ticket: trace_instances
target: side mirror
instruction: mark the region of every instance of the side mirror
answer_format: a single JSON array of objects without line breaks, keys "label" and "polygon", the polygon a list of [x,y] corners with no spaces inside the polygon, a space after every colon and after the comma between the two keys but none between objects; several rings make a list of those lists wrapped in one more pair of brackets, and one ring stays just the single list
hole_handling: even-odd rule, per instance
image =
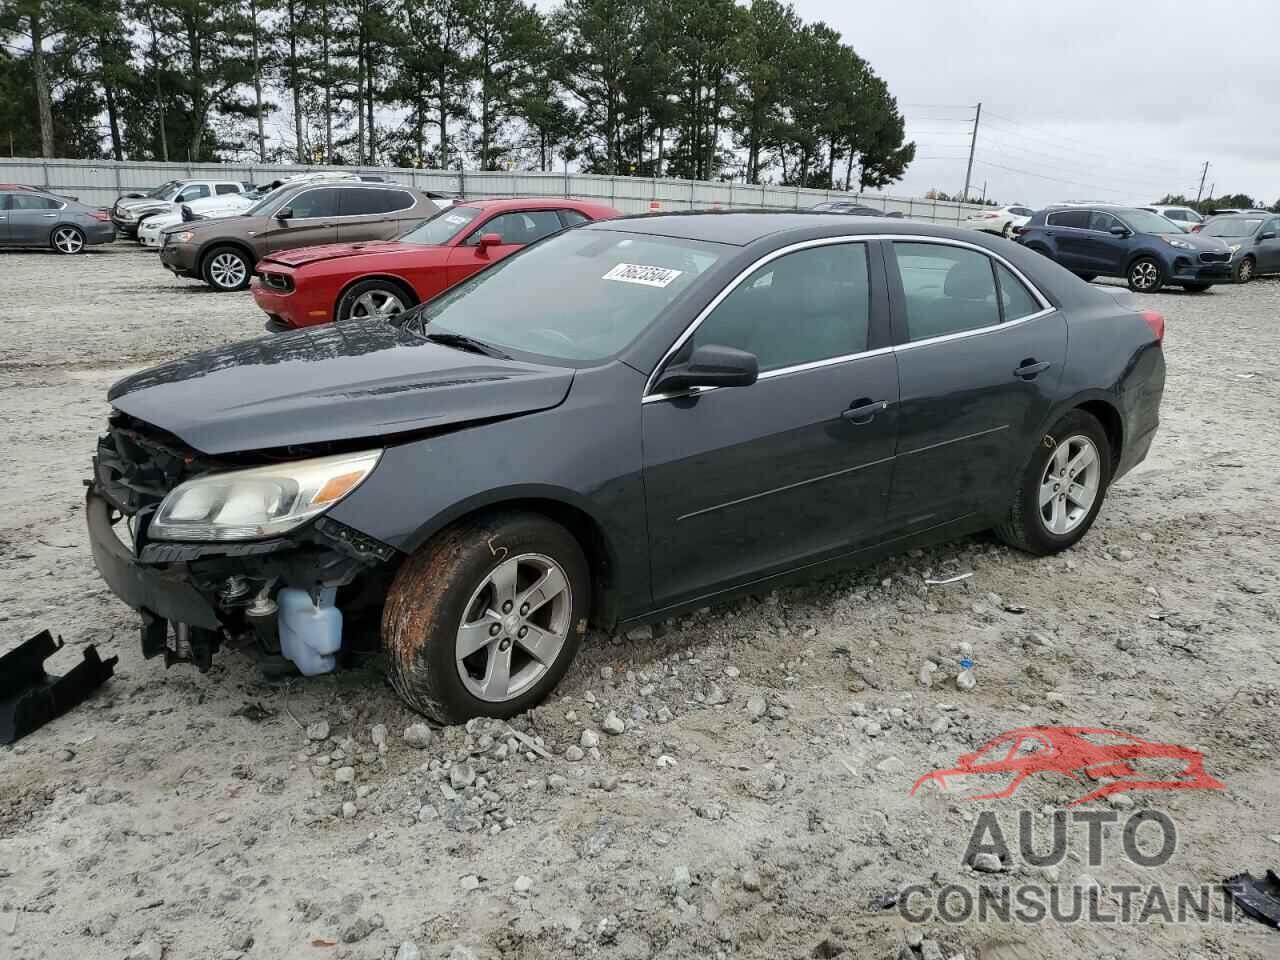
[{"label": "side mirror", "polygon": [[495,232],[483,233],[479,238],[478,245],[479,252],[483,254],[488,248],[502,245],[503,241],[501,235]]},{"label": "side mirror", "polygon": [[293,211],[291,207],[286,205],[278,210],[275,215],[275,218],[280,221],[285,221],[293,218]]},{"label": "side mirror", "polygon": [[758,380],[758,358],[753,354],[727,346],[709,344],[695,348],[687,361],[670,365],[659,378],[653,390],[658,393],[680,392],[695,387],[728,387],[749,386]]},{"label": "side mirror", "polygon": [[1115,226],[1109,229],[1109,233],[1114,236],[1121,238],[1126,238],[1130,236],[1130,232],[1127,228],[1120,226]]},{"label": "side mirror", "polygon": [[1258,238],[1259,242],[1263,241],[1276,239],[1277,235],[1276,231],[1266,231],[1261,233]]}]

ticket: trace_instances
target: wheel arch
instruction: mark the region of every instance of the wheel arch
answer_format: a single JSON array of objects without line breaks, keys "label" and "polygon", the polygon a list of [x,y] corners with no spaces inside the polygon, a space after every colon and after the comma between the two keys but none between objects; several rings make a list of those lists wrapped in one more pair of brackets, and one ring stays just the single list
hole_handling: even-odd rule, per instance
[{"label": "wheel arch", "polygon": [[412,302],[406,306],[414,306],[421,302],[421,298],[411,284],[403,278],[389,273],[371,273],[358,275],[345,283],[338,292],[333,303],[332,311],[334,319],[337,319],[339,306],[346,295],[357,284],[373,280],[388,282],[400,288]]},{"label": "wheel arch", "polygon": [[1112,468],[1114,470],[1123,453],[1125,441],[1123,417],[1115,401],[1115,397],[1102,390],[1091,390],[1076,395],[1057,405],[1044,420],[1040,432],[1041,437],[1046,435],[1054,423],[1073,410],[1080,410],[1088,413],[1098,420],[1107,436]]},{"label": "wheel arch", "polygon": [[221,247],[232,247],[245,254],[248,257],[251,273],[259,258],[250,244],[237,238],[216,238],[206,242],[199,248],[195,261],[196,267],[202,278],[206,258],[215,250]]},{"label": "wheel arch", "polygon": [[617,551],[603,524],[572,491],[541,485],[523,485],[490,491],[471,497],[442,512],[416,531],[403,548],[410,552],[416,550],[445,528],[481,515],[508,512],[528,512],[542,515],[566,528],[578,543],[587,559],[592,583],[591,621],[609,628],[617,621],[617,596],[615,575],[619,568]]},{"label": "wheel arch", "polygon": [[1168,276],[1170,265],[1158,251],[1148,248],[1140,248],[1129,255],[1124,267],[1124,276],[1127,277],[1129,272],[1138,260],[1148,258],[1155,260],[1159,266],[1163,275]]}]

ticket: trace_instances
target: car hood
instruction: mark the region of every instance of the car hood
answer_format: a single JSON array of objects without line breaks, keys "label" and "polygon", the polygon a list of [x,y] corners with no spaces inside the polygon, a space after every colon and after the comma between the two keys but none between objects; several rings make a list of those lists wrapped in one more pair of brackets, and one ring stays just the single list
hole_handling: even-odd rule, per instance
[{"label": "car hood", "polygon": [[377,319],[316,327],[227,345],[144,370],[115,383],[107,398],[120,411],[173,434],[198,451],[212,455],[387,436],[523,414],[554,407],[565,399],[574,375],[571,369],[486,357],[421,339],[415,334]]},{"label": "car hood", "polygon": [[121,211],[128,210],[136,212],[152,209],[170,209],[174,206],[173,202],[152,198],[119,199],[116,204],[116,208]]},{"label": "car hood", "polygon": [[1221,239],[1212,237],[1204,237],[1197,233],[1177,232],[1160,235],[1190,244],[1194,250],[1206,252],[1223,252],[1227,250],[1227,246]]},{"label": "car hood", "polygon": [[289,266],[296,267],[311,263],[363,255],[420,253],[424,250],[432,248],[419,244],[402,243],[397,241],[368,241],[370,242],[338,243],[305,247],[272,253],[266,259]]}]

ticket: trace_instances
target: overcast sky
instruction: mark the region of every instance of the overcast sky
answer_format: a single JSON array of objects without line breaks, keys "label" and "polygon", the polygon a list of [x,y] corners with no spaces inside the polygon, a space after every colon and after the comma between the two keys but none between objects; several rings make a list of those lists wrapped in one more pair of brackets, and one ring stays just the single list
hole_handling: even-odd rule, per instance
[{"label": "overcast sky", "polygon": [[[1270,204],[1280,198],[1280,0],[1234,0],[1229,5],[1196,0],[1069,0],[1065,3],[1025,0],[793,0],[805,21],[826,20],[887,80],[908,121],[908,137],[918,142],[917,159],[901,183],[885,191],[918,197],[933,186],[952,194],[962,191],[974,103],[983,102],[973,176],[977,188],[1002,201],[1038,204],[1067,199],[1149,203],[1170,192],[1195,197],[1203,162],[1210,161],[1204,191],[1246,192]],[[553,0],[537,0],[544,10],[557,5]]]},{"label": "overcast sky", "polygon": [[1244,192],[1273,204],[1280,196],[1280,1],[1238,0],[1227,6],[1187,0],[1072,0],[1062,4],[1020,0],[919,0],[889,4],[846,0],[796,0],[795,7],[806,20],[825,20],[837,29],[888,83],[908,122],[908,137],[918,142],[917,158],[897,190],[916,196],[933,186],[954,194],[963,188],[970,124],[973,103],[983,102],[972,180],[998,199],[1038,204],[1065,198],[1149,203],[1167,192],[1195,195],[1204,161],[1210,162],[1205,191],[1216,182],[1218,193]]}]

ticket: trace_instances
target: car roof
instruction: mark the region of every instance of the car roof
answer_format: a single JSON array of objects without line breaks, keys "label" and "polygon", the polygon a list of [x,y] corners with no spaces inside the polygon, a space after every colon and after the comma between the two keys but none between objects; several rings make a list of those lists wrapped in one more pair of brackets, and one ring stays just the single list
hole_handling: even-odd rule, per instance
[{"label": "car roof", "polygon": [[571,198],[551,197],[527,197],[523,198],[508,198],[465,200],[456,202],[453,207],[472,207],[488,211],[497,210],[520,210],[571,209],[608,209],[607,205],[598,201],[580,200]]},{"label": "car roof", "polygon": [[744,246],[765,238],[787,233],[811,232],[816,228],[827,228],[832,235],[904,234],[974,242],[974,232],[967,228],[942,226],[913,220],[881,218],[852,218],[842,214],[807,211],[691,211],[628,217],[587,226],[581,229],[601,229]]}]

